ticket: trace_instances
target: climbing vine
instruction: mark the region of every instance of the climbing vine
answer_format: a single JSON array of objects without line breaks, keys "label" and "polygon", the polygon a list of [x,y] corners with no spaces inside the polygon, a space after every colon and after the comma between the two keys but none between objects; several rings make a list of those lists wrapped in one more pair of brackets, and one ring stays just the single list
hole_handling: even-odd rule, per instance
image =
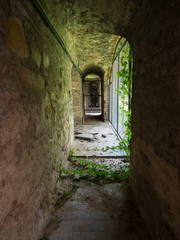
[{"label": "climbing vine", "polygon": [[118,78],[120,78],[120,88],[116,90],[120,97],[120,109],[122,114],[124,113],[125,118],[124,125],[125,130],[123,131],[124,135],[121,139],[117,148],[126,152],[129,157],[130,153],[130,149],[131,129],[131,106],[132,86],[132,65],[133,61],[131,47],[128,43],[122,51],[122,53],[120,57],[120,69],[117,73]]}]

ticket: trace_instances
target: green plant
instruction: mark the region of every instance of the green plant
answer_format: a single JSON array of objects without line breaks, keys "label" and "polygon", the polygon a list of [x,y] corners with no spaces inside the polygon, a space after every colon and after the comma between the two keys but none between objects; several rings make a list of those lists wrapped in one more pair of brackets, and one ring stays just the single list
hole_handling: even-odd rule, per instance
[{"label": "green plant", "polygon": [[72,149],[69,153],[70,156],[73,156],[74,155],[74,151]]},{"label": "green plant", "polygon": [[[56,181],[62,181],[63,178],[69,177],[75,180],[71,180],[73,181],[73,187],[72,192],[68,191],[64,191],[64,192],[59,194],[61,198],[56,202],[59,204],[64,204],[64,203],[68,198],[72,196],[72,194],[73,190],[79,187],[80,183],[80,179],[86,179],[100,183],[106,182],[119,181],[127,183],[129,179],[129,166],[125,165],[121,166],[117,169],[113,169],[103,164],[98,164],[92,161],[81,159],[73,155],[72,155],[68,158],[72,161],[73,165],[74,166],[70,169],[64,169],[64,168],[60,171],[58,180]],[[79,179],[77,182],[77,178]],[[110,146],[109,149],[111,149]]]},{"label": "green plant", "polygon": [[61,179],[59,179],[59,182],[63,183],[65,182]]},{"label": "green plant", "polygon": [[[114,150],[117,148],[114,146],[112,146],[111,149]],[[118,140],[119,140],[119,139],[118,138]]]},{"label": "green plant", "polygon": [[[71,156],[71,159],[75,165],[75,167],[68,171],[69,170],[66,170],[66,174],[69,176],[79,176],[79,178],[88,179],[92,179],[96,180],[108,178],[108,180],[113,180],[111,181],[118,180],[119,180],[127,182],[128,180],[128,173],[124,166],[116,170],[114,170],[104,165],[98,164],[95,163],[91,161],[83,160],[74,156]],[[77,181],[75,184],[75,188],[77,183]],[[64,194],[67,194],[67,192],[64,192]]]},{"label": "green plant", "polygon": [[38,239],[41,240],[49,240],[45,234],[44,234],[42,238]]},{"label": "green plant", "polygon": [[56,202],[59,204],[63,205],[64,204],[64,200],[60,199]]},{"label": "green plant", "polygon": [[67,170],[63,168],[63,169],[60,171],[66,175],[68,175],[68,171]]},{"label": "green plant", "polygon": [[74,181],[73,186],[73,188],[79,188],[80,186],[80,182]]},{"label": "green plant", "polygon": [[[63,194],[63,196],[67,196],[71,197],[72,195],[73,194],[69,191],[64,191]],[[69,172],[68,173],[69,175]]]},{"label": "green plant", "polygon": [[57,216],[54,216],[54,221],[55,221],[60,224],[62,221],[59,216],[55,215]]},{"label": "green plant", "polygon": [[130,104],[131,106],[132,86],[132,75],[133,73],[132,68],[133,58],[132,60],[131,48],[129,44],[123,49],[120,59],[121,66],[121,70],[117,72],[117,75],[121,80],[120,88],[116,90],[120,97],[121,104],[120,109],[123,114],[124,112],[125,118],[124,127],[125,129],[123,133],[124,133],[124,137],[120,140],[119,145],[116,147],[121,150],[125,150],[125,151],[129,157],[130,153],[130,149],[131,129],[131,111]]}]

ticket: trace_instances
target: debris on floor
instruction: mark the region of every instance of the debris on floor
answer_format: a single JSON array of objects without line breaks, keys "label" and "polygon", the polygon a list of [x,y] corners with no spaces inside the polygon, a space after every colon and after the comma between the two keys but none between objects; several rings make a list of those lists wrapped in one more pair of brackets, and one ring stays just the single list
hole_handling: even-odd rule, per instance
[{"label": "debris on floor", "polygon": [[108,137],[104,134],[100,135],[104,138]]},{"label": "debris on floor", "polygon": [[[126,156],[126,155],[125,151],[121,150],[121,151],[117,148],[118,149],[113,148],[119,145],[119,140],[111,125],[108,121],[97,123],[97,121],[92,125],[81,125],[75,126],[75,140],[73,146],[73,150],[76,156],[81,157],[86,156],[91,157],[89,156],[105,157],[105,156],[109,157],[113,157]],[[83,135],[86,137],[88,138],[84,138]]]},{"label": "debris on floor", "polygon": [[94,135],[92,134],[79,134],[74,136],[76,137],[74,138],[78,138],[78,139],[92,141],[94,139]]},{"label": "debris on floor", "polygon": [[82,134],[82,132],[74,131],[74,133],[75,135]]}]

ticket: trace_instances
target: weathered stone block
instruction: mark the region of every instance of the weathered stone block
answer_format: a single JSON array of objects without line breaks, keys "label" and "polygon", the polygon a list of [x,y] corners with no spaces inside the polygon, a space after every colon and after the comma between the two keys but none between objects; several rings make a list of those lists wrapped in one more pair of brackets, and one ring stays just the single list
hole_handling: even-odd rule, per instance
[{"label": "weathered stone block", "polygon": [[48,69],[50,64],[50,60],[48,56],[44,51],[43,53],[43,66],[47,69]]},{"label": "weathered stone block", "polygon": [[21,85],[24,90],[29,91],[38,91],[36,92],[44,90],[44,81],[43,77],[39,74],[36,75],[35,73],[31,71],[27,68],[23,67],[20,72],[19,76],[19,80]]},{"label": "weathered stone block", "polygon": [[23,29],[19,20],[18,20],[15,16],[8,19],[7,29],[8,41],[8,46],[20,56],[23,57],[28,57],[29,55],[28,47],[25,40]]},{"label": "weathered stone block", "polygon": [[38,68],[40,68],[41,63],[42,59],[41,53],[40,52],[37,48],[33,47],[32,49],[31,47],[31,56]]}]

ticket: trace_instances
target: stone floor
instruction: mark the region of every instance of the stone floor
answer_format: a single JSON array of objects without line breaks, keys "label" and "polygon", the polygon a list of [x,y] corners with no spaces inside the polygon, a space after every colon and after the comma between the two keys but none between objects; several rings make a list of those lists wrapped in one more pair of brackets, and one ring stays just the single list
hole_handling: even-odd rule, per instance
[{"label": "stone floor", "polygon": [[[118,145],[119,141],[119,139],[112,127],[110,123],[107,121],[104,122],[96,120],[96,118],[91,117],[87,117],[89,118],[86,118],[85,125],[81,125],[75,126],[74,133],[75,131],[75,139],[73,147],[74,152],[77,157],[89,156],[100,157],[115,157],[126,156],[126,153],[117,149],[112,151],[111,147],[116,146]],[[79,134],[89,134],[93,136],[93,140],[89,140],[89,141],[76,138],[76,135],[78,138]]]},{"label": "stone floor", "polygon": [[[80,187],[75,192],[70,199],[67,200],[63,206],[57,208],[54,214],[54,219],[59,221],[53,221],[48,227],[45,233],[49,240],[148,240],[150,239],[144,225],[139,212],[128,185],[124,183],[110,183],[106,184],[94,183],[90,181],[81,180],[79,183]],[[95,121],[93,126],[92,119],[87,126],[86,124],[84,128],[79,128],[90,132],[97,132],[99,136],[98,139],[99,143],[98,147],[101,147],[112,144],[116,141],[116,136],[108,122],[104,123]],[[94,161],[104,163],[105,162],[110,167],[119,167],[122,163],[123,165],[122,158],[113,158],[112,155],[106,152],[106,158],[100,154],[101,158],[94,158]],[[79,150],[74,152],[76,153],[84,150],[85,155],[92,156],[92,148],[96,146],[95,143],[84,141],[82,142],[78,142],[79,146]],[[107,135],[107,138],[100,138],[100,137],[103,132]],[[109,139],[113,139],[112,142],[109,143]],[[107,139],[107,142],[103,140]]]},{"label": "stone floor", "polygon": [[60,223],[54,222],[47,228],[46,235],[49,240],[148,240],[150,239],[147,233],[134,200],[133,201],[129,188],[120,183],[112,183],[104,185],[98,185],[94,183],[82,180],[80,184],[80,188],[76,192],[71,199],[66,202],[64,206],[56,210],[55,214],[61,221]]}]

